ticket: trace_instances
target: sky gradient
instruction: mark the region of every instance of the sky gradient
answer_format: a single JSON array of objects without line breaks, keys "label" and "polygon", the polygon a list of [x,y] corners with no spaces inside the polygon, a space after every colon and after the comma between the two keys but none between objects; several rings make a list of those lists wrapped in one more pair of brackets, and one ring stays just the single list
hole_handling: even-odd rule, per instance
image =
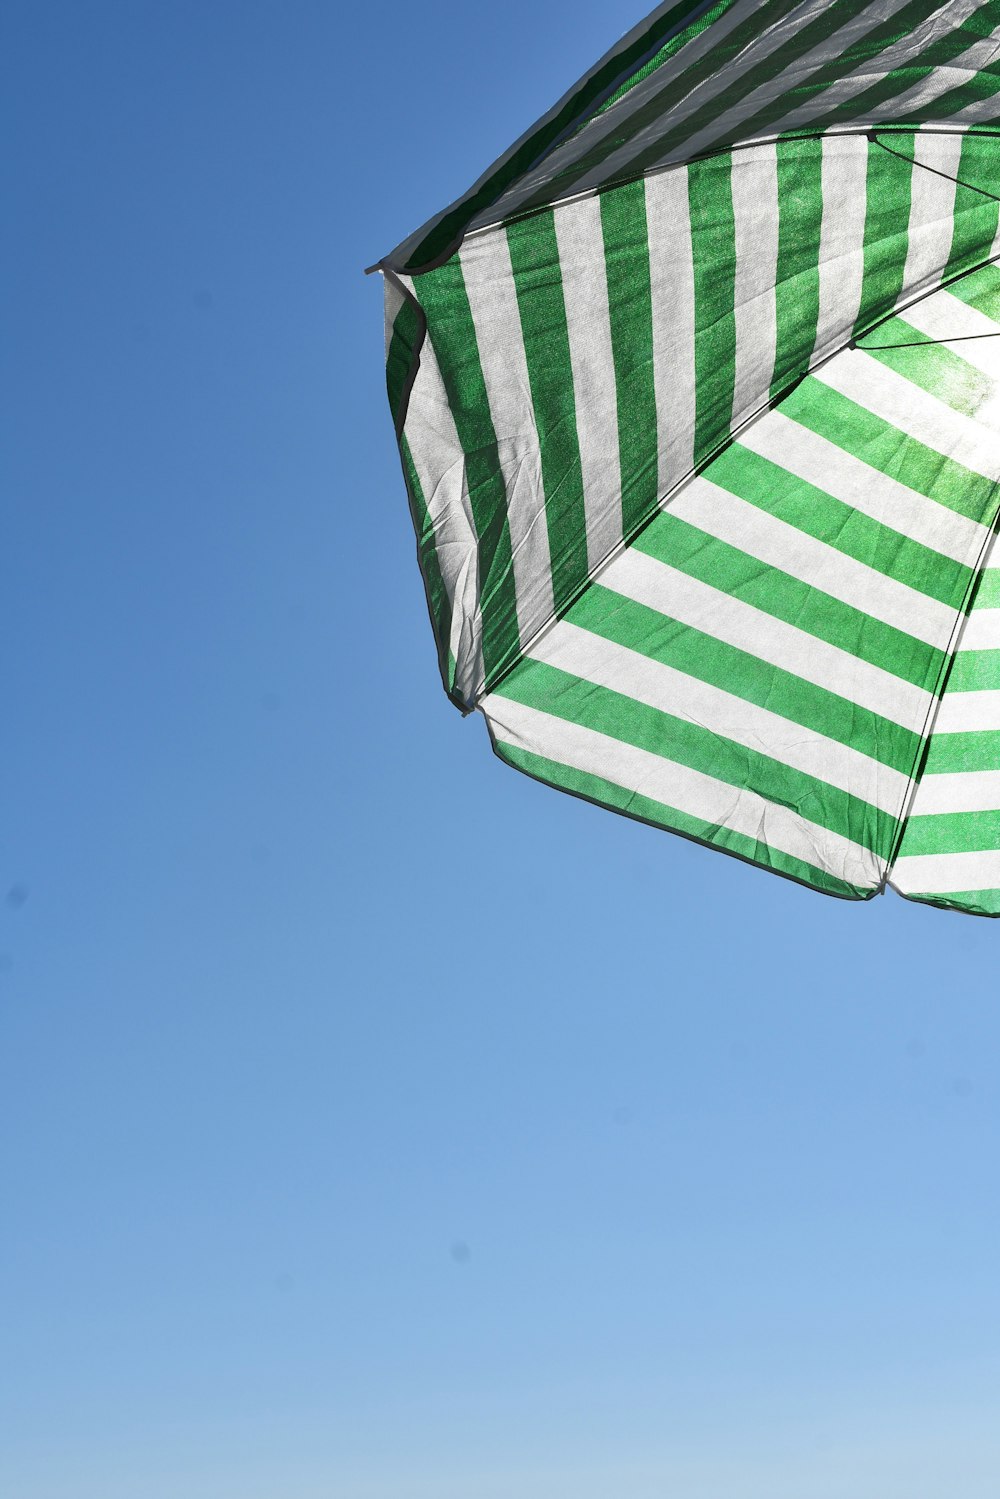
[{"label": "sky gradient", "polygon": [[26,1499],[851,1499],[995,1499],[1000,1468],[1000,927],[887,898],[843,904],[536,785],[493,759],[481,721],[462,721],[441,690],[383,382],[380,282],[360,272],[469,183],[640,15],[619,3],[534,4],[335,7],[325,0],[9,1],[3,46],[8,272],[4,282],[3,810],[0,876],[0,1492]]}]

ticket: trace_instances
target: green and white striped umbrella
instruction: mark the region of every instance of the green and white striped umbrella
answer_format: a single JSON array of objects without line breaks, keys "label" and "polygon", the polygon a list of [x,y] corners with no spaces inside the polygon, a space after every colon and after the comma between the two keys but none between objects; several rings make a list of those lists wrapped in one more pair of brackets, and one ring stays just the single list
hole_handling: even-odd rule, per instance
[{"label": "green and white striped umbrella", "polygon": [[980,914],[1000,914],[1000,550],[993,556],[1000,482],[1000,0],[721,0],[658,6],[461,199],[384,258],[388,384],[444,684],[459,708],[483,712],[499,757],[533,777],[839,896],[864,899],[888,885],[913,898]]}]

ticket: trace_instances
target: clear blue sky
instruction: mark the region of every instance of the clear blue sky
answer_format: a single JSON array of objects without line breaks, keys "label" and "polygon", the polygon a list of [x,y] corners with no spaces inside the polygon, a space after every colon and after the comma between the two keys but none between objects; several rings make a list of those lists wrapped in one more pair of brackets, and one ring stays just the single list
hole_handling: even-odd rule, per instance
[{"label": "clear blue sky", "polygon": [[481,722],[462,721],[441,693],[382,382],[381,286],[360,270],[459,192],[636,19],[640,8],[605,0],[338,6],[329,0],[7,0],[3,66],[6,238],[2,589],[3,811],[0,842],[0,1491],[12,1499],[961,1499],[995,1499],[1000,1471],[1000,927],[883,898],[859,907],[835,902],[537,786],[493,760]]}]

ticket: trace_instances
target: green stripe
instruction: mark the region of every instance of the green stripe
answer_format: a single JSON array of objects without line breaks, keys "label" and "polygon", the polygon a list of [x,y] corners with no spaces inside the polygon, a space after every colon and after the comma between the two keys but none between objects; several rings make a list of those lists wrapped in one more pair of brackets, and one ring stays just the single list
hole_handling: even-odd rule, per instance
[{"label": "green stripe", "polygon": [[920,735],[813,683],[635,601],[595,583],[566,616],[571,623],[710,684],[859,751],[910,776],[922,744]]},{"label": "green stripe", "polygon": [[452,615],[451,606],[441,573],[434,531],[408,442],[405,436],[400,441],[400,451],[418,546],[418,559],[424,581],[428,605],[438,649],[439,664],[446,691],[451,692],[455,687],[454,668],[455,664],[449,650]]},{"label": "green stripe", "polygon": [[1000,650],[991,649],[981,650],[960,650],[955,654],[946,689],[949,693],[1000,689]]},{"label": "green stripe", "polygon": [[666,514],[654,521],[635,542],[636,549],[833,646],[926,690],[932,690],[945,663],[945,653],[820,590],[815,584],[766,564],[679,518]]},{"label": "green stripe", "polygon": [[674,716],[622,694],[537,661],[526,661],[502,683],[499,695],[628,744],[789,808],[807,821],[836,832],[886,858],[896,826],[895,818],[831,785],[713,731]]},{"label": "green stripe", "polygon": [[820,869],[737,832],[706,823],[683,812],[604,779],[575,769],[498,740],[496,747],[497,756],[513,767],[545,783],[642,822],[689,837],[714,849],[731,854],[753,865],[782,874],[818,890],[852,899],[868,899],[874,892],[869,889],[851,886]]},{"label": "green stripe", "polygon": [[511,226],[507,233],[519,309],[535,422],[538,432],[555,605],[560,610],[586,581],[588,562],[583,484],[568,330],[553,215],[550,211],[527,223]]},{"label": "green stripe", "polygon": [[773,516],[881,573],[958,610],[964,604],[971,579],[971,569],[869,517],[762,456],[735,443],[715,460],[704,476]]},{"label": "green stripe", "polygon": [[469,495],[479,544],[480,601],[483,623],[483,650],[487,687],[518,655],[519,641],[506,493],[472,317],[460,261],[456,258],[416,282],[419,297],[433,331],[433,342],[465,460]]},{"label": "green stripe", "polygon": [[822,212],[821,172],[822,150],[820,141],[803,144],[777,143],[779,234],[775,295],[777,330],[775,366],[771,387],[772,398],[780,395],[791,378],[807,368],[815,345],[819,308],[819,258]]},{"label": "green stripe", "polygon": [[[860,336],[867,327],[894,307],[902,292],[908,241],[912,169],[874,142],[869,142],[868,150],[864,244],[864,267],[860,308],[855,325],[855,336]],[[913,136],[903,136],[898,148],[912,158]]]},{"label": "green stripe", "polygon": [[733,411],[735,368],[735,325],[734,312],[736,252],[730,157],[712,159],[701,171],[688,174],[690,219],[694,273],[696,421],[694,451],[695,464],[703,462],[730,431]]},{"label": "green stripe", "polygon": [[989,916],[1000,916],[1000,891],[992,890],[975,890],[971,891],[927,894],[908,894],[906,898],[941,908],[960,911],[970,914]]},{"label": "green stripe", "polygon": [[931,738],[924,775],[1000,770],[1000,731],[960,731],[949,733],[935,732]]},{"label": "green stripe", "polygon": [[992,525],[1000,495],[992,481],[918,441],[812,376],[807,376],[785,399],[781,411],[861,460],[865,463],[957,513],[983,524]]},{"label": "green stripe", "polygon": [[654,510],[658,499],[657,413],[653,377],[653,337],[650,271],[644,183],[639,182],[602,196],[600,202],[616,387],[622,498],[622,531],[626,537]]},{"label": "green stripe", "polygon": [[904,851],[906,857],[942,853],[991,851],[1000,848],[1000,810],[966,813],[945,813],[911,816],[906,827]]},{"label": "green stripe", "polygon": [[397,312],[386,358],[386,381],[391,413],[398,426],[407,385],[415,360],[421,332],[421,320],[418,310],[408,298],[402,302]]},{"label": "green stripe", "polygon": [[[975,596],[974,604],[975,608],[1000,608],[1000,566],[993,565],[987,568],[982,572]],[[996,545],[994,541],[994,554],[996,550]]]}]

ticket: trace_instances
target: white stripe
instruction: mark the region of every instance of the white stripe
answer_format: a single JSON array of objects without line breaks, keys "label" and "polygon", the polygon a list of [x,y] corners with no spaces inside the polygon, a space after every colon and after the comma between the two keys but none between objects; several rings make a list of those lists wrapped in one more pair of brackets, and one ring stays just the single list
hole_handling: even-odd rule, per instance
[{"label": "white stripe", "polygon": [[987,690],[960,692],[947,690],[940,704],[934,724],[934,734],[1000,730],[1000,690]]},{"label": "white stripe", "polygon": [[1000,445],[982,426],[961,414],[859,349],[846,352],[814,371],[814,377],[914,439],[995,482],[1000,478]]},{"label": "white stripe", "polygon": [[821,190],[823,202],[819,259],[819,312],[813,359],[825,357],[851,337],[861,304],[864,263],[864,237],[866,209],[868,143],[864,138],[828,136],[822,140]]},{"label": "white stripe", "polygon": [[[895,70],[919,64],[920,54],[947,32],[959,26],[990,0],[947,0],[904,37],[871,59],[867,59],[853,72],[835,80],[831,85],[769,126],[768,133],[776,134],[821,120],[855,95],[881,83]],[[875,11],[875,23],[880,23],[885,15],[881,6],[871,8]],[[894,99],[888,102],[890,117],[897,118]],[[852,124],[864,123],[870,116],[863,116]]]},{"label": "white stripe", "polygon": [[889,883],[901,894],[927,894],[982,890],[995,890],[1000,888],[1000,851],[980,851],[976,852],[946,853],[904,856],[896,860]]},{"label": "white stripe", "polygon": [[[692,470],[695,423],[695,303],[693,257],[690,226],[687,167],[682,167],[646,180],[645,191],[651,284],[653,336],[653,375],[657,417],[658,474],[659,495],[663,495]],[[564,209],[556,213],[557,222]]]},{"label": "white stripe", "polygon": [[883,866],[873,853],[848,839],[807,820],[782,805],[770,802],[749,789],[739,788],[596,731],[541,712],[493,693],[481,704],[498,742],[527,750],[575,770],[598,777],[718,828],[725,828],[753,839],[756,844],[795,857],[856,887],[868,889],[878,885]]},{"label": "white stripe", "polygon": [[970,566],[979,555],[988,535],[986,527],[957,513],[875,469],[832,442],[776,410],[741,433],[738,445],[749,449],[783,469],[891,529],[958,562]]},{"label": "white stripe", "polygon": [[907,250],[900,304],[915,292],[937,282],[950,256],[953,235],[956,183],[951,178],[958,173],[962,147],[962,137],[917,132],[914,138],[913,157],[916,164],[911,172],[910,187],[911,194]]},{"label": "white stripe", "polygon": [[617,398],[600,204],[596,197],[561,209],[553,215],[560,263],[571,360],[584,498],[588,564],[591,569],[599,565],[622,538],[621,478],[618,441]]},{"label": "white stripe", "polygon": [[922,731],[932,702],[929,693],[879,668],[631,548],[613,561],[599,579],[604,586],[654,610],[840,696],[909,729]]},{"label": "white stripe", "polygon": [[910,783],[908,777],[855,749],[623,645],[563,621],[546,633],[529,653],[534,658],[578,678],[603,687],[733,741],[898,816]]},{"label": "white stripe", "polygon": [[959,644],[959,651],[1000,649],[1000,608],[976,609],[974,608],[963,629]]},{"label": "white stripe", "polygon": [[1000,810],[1000,771],[983,771],[979,772],[957,772],[924,774],[915,797],[911,815],[930,815]]},{"label": "white stripe", "polygon": [[774,371],[777,332],[775,287],[778,255],[778,200],[777,155],[775,146],[767,146],[752,154],[737,153],[733,159],[731,175],[736,254],[734,298],[735,349],[732,427],[754,411],[768,395]]},{"label": "white stripe", "polygon": [[519,632],[523,644],[554,612],[548,533],[539,441],[533,409],[515,285],[506,234],[500,233],[467,241],[459,251],[505,487]]},{"label": "white stripe", "polygon": [[478,542],[467,486],[464,456],[429,333],[422,343],[419,367],[411,391],[404,430],[433,530],[435,546],[442,579],[452,610],[450,649],[455,660],[456,690],[470,703],[482,688],[485,676],[482,655],[482,626],[478,594]]},{"label": "white stripe", "polygon": [[956,621],[956,610],[861,562],[711,482],[705,476],[694,479],[667,508],[668,512],[760,561],[857,610],[940,650],[947,649]]}]

